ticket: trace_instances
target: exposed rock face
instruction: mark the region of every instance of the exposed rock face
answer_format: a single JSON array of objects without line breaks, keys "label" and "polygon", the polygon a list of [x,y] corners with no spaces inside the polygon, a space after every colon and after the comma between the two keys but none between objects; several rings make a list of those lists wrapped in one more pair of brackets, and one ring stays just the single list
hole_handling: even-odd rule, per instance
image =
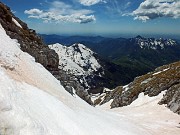
[{"label": "exposed rock face", "polygon": [[23,51],[28,53],[34,57],[36,61],[40,63],[46,68],[50,70],[56,69],[58,68],[59,58],[55,51],[50,49],[46,46],[45,46],[40,37],[36,34],[35,30],[29,29],[26,24],[12,14],[9,7],[5,6],[4,4],[0,2],[0,22],[3,27],[6,31],[7,35],[8,35],[13,39],[17,39],[20,44],[20,46]]},{"label": "exposed rock face", "polygon": [[103,100],[100,104],[106,103],[112,99],[114,100],[111,104],[111,108],[126,106],[130,104],[135,100],[137,99],[139,94],[143,92],[146,95],[151,96],[149,97],[156,96],[163,91],[167,91],[166,92],[163,98],[159,103],[160,104],[167,104],[167,107],[171,109],[172,111],[177,113],[180,114],[180,66],[180,62],[177,62],[172,64],[163,66],[158,68],[153,72],[151,72],[145,75],[135,78],[135,80],[131,83],[126,86],[122,87],[118,87],[114,90],[106,95]]},{"label": "exposed rock face", "polygon": [[67,73],[63,72],[58,68],[59,64],[59,57],[57,53],[44,44],[41,38],[37,35],[35,30],[29,29],[26,23],[23,22],[18,18],[14,16],[9,7],[0,2],[0,22],[3,27],[8,35],[13,39],[17,39],[20,44],[20,46],[21,50],[28,53],[35,58],[36,62],[40,63],[41,64],[48,70],[58,79],[63,83],[63,85],[68,92],[72,94],[72,87],[76,89],[76,94],[90,104],[92,104],[89,94],[80,87],[80,84],[69,75]]},{"label": "exposed rock face", "polygon": [[163,98],[159,103],[160,105],[163,104],[167,104],[167,107],[174,112],[180,114],[180,84],[176,84],[178,85],[175,85],[170,88],[169,89],[165,94]]},{"label": "exposed rock face", "polygon": [[122,94],[123,88],[122,86],[120,86],[116,87],[113,91],[105,91],[106,95],[105,94],[104,100],[99,104],[101,105],[107,102],[108,102],[112,99],[113,99],[117,96]]},{"label": "exposed rock face", "polygon": [[92,103],[91,98],[90,96],[86,90],[81,85],[76,78],[76,77],[71,74],[67,74],[66,72],[61,69],[56,70],[58,71],[52,71],[52,73],[57,79],[61,81],[61,83],[65,88],[72,96],[77,95],[91,105],[93,104],[93,101]]}]

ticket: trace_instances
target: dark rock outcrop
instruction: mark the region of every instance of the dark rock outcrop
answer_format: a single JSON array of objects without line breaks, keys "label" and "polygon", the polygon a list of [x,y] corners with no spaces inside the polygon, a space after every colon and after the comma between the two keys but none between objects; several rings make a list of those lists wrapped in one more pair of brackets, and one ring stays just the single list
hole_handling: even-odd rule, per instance
[{"label": "dark rock outcrop", "polygon": [[83,88],[79,82],[76,77],[71,74],[67,74],[64,70],[60,69],[59,69],[55,71],[50,72],[57,78],[57,79],[61,81],[61,83],[64,87],[72,96],[77,95],[82,99],[84,100],[91,105],[94,103],[91,100],[91,98],[87,91]]},{"label": "dark rock outcrop", "polygon": [[180,84],[176,84],[178,85],[175,85],[169,88],[169,89],[165,94],[159,103],[160,105],[162,104],[166,104],[168,108],[174,112],[180,114]]}]

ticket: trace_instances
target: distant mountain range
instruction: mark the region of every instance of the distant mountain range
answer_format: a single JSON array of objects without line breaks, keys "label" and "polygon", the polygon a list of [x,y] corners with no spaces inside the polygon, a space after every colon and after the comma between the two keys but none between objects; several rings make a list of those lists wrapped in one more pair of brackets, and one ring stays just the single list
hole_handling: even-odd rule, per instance
[{"label": "distant mountain range", "polygon": [[[122,79],[120,82],[123,84],[129,83],[131,81],[137,76],[142,75],[146,73],[155,69],[156,67],[171,63],[180,60],[180,44],[178,40],[168,39],[158,38],[160,39],[150,38],[146,38],[139,36],[132,38],[107,38],[99,36],[90,37],[82,36],[72,36],[68,37],[55,35],[41,35],[46,44],[53,43],[57,43],[57,42],[67,46],[71,45],[75,43],[81,43],[89,48],[98,54],[99,57],[105,61],[106,61],[104,65],[109,65],[108,69],[115,72],[115,74],[119,74],[122,78],[116,78],[116,80],[113,76],[114,81]],[[123,78],[126,78],[125,81]],[[112,63],[114,63],[113,67]]]},{"label": "distant mountain range", "polygon": [[[99,43],[104,40],[106,41],[107,40],[111,40],[115,39],[113,40],[120,39],[129,39],[127,38],[114,38],[99,36],[80,36],[76,35],[72,36],[65,36],[53,34],[39,34],[39,36],[41,36],[44,42],[48,45],[48,44],[52,44],[59,43],[65,45],[71,45],[75,43],[83,43],[88,42],[95,43]],[[176,36],[175,39],[172,40],[174,40],[179,43],[180,43],[180,39],[176,39],[178,38]],[[140,37],[142,36],[138,36],[136,37]]]}]

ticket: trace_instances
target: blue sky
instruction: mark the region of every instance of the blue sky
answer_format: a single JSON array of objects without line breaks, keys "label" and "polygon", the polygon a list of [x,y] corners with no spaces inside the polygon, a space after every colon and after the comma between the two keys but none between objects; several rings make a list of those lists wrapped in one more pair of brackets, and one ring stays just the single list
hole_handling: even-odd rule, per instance
[{"label": "blue sky", "polygon": [[0,0],[4,3],[10,7],[14,14],[27,23],[29,27],[35,29],[39,33],[51,34],[72,35],[97,35],[108,36],[133,35],[153,35],[157,34],[164,35],[175,35],[180,36],[180,0],[115,0],[33,0],[29,1],[21,0]]}]

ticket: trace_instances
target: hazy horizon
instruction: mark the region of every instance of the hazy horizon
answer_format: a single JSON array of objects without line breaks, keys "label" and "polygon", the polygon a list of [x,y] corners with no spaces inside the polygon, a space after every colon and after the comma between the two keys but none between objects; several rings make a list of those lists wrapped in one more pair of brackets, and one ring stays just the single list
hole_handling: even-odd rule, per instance
[{"label": "hazy horizon", "polygon": [[93,34],[66,34],[50,33],[40,33],[38,34],[51,35],[55,35],[69,37],[77,36],[92,37],[96,37],[98,36],[108,38],[131,38],[135,37],[139,35],[146,38],[169,38],[176,39],[180,40],[180,35],[171,35],[155,34],[120,34],[114,35],[108,34],[110,35],[106,34],[108,35]]}]

